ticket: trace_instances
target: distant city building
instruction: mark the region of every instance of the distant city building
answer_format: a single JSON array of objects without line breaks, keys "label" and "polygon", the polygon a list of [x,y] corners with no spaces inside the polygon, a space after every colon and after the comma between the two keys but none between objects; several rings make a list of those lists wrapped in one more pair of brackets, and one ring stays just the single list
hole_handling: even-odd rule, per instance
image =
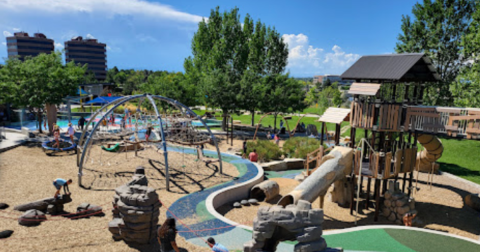
[{"label": "distant city building", "polygon": [[332,75],[326,74],[328,75],[318,75],[313,77],[313,84],[320,83],[325,83],[328,79],[332,84],[337,81],[339,86],[346,85],[350,85],[354,82],[351,80],[342,80],[342,78],[338,75]]},{"label": "distant city building", "polygon": [[35,33],[33,37],[31,37],[25,32],[15,32],[14,36],[6,37],[7,45],[8,58],[18,58],[21,60],[23,60],[25,56],[36,56],[41,53],[45,53],[48,54],[54,51],[54,40],[47,38],[44,34],[40,33]]},{"label": "distant city building", "polygon": [[106,70],[107,66],[106,53],[106,44],[100,43],[95,39],[84,39],[80,36],[79,36],[65,42],[65,57],[67,63],[73,61],[77,64],[81,64],[82,65],[87,64],[87,72],[90,72],[94,74],[96,79],[102,81],[106,79]]}]

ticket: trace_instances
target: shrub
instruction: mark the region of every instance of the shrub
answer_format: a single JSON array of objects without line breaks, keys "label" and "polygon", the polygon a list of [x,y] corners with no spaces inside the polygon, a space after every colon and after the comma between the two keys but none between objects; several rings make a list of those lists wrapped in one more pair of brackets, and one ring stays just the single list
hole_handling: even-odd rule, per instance
[{"label": "shrub", "polygon": [[300,137],[293,137],[284,142],[283,149],[285,156],[292,158],[306,158],[308,153],[312,152],[319,148],[320,146],[320,141],[316,139],[312,138]]},{"label": "shrub", "polygon": [[247,144],[247,155],[255,149],[258,155],[258,157],[259,161],[266,162],[276,159],[278,159],[282,156],[282,152],[278,146],[274,143],[272,141],[266,140],[256,140],[254,141],[248,141]]}]

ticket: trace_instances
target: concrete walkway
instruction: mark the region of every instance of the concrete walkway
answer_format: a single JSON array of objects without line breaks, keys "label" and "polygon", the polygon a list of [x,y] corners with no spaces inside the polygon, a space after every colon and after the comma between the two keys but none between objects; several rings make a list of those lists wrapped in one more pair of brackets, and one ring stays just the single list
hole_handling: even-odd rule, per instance
[{"label": "concrete walkway", "polygon": [[[28,138],[29,137],[22,133],[18,133],[7,131],[9,132],[3,132],[2,130],[2,133],[0,137],[2,137],[2,140],[0,142],[0,152],[8,150],[12,148],[14,148],[22,144],[27,141]],[[5,138],[4,140],[3,138],[4,136]]]}]

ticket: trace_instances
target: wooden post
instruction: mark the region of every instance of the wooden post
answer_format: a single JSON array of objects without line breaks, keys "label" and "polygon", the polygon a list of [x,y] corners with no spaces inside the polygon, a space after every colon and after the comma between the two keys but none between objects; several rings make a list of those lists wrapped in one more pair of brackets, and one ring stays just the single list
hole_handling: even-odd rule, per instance
[{"label": "wooden post", "polygon": [[382,182],[378,179],[376,179],[375,184],[375,195],[376,193],[375,202],[376,202],[375,207],[374,222],[378,221],[379,210],[380,200],[380,192],[379,194],[380,182]]},{"label": "wooden post", "polygon": [[353,215],[353,211],[355,199],[355,178],[356,176],[354,171],[351,177],[351,199],[350,203],[351,201],[350,208],[350,214]]},{"label": "wooden post", "polygon": [[340,137],[340,124],[336,124],[335,137],[335,145],[337,146],[339,145]]},{"label": "wooden post", "polygon": [[[408,196],[410,197],[412,189],[413,183],[413,178],[416,165],[416,154],[418,153],[415,153],[415,157],[413,163],[413,168],[410,174],[409,181]],[[416,130],[413,135],[414,135],[413,145],[412,147],[416,148],[416,145],[418,136],[418,132]]]},{"label": "wooden post", "polygon": [[370,192],[371,182],[371,178],[368,178],[367,188],[366,197],[365,209],[368,209],[369,208]]},{"label": "wooden post", "polygon": [[325,136],[324,132],[325,126],[325,122],[322,122],[321,133],[321,146],[323,146],[324,140],[324,136]]}]

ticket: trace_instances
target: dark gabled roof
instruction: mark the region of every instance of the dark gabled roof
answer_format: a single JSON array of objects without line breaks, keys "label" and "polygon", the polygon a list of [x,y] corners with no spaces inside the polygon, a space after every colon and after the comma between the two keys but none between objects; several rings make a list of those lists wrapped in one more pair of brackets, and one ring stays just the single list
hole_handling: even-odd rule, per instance
[{"label": "dark gabled roof", "polygon": [[429,81],[437,81],[441,79],[428,56],[422,53],[410,53],[408,54],[393,54],[377,55],[363,56],[341,75],[342,79],[362,80],[393,81],[406,81],[410,82]]}]

